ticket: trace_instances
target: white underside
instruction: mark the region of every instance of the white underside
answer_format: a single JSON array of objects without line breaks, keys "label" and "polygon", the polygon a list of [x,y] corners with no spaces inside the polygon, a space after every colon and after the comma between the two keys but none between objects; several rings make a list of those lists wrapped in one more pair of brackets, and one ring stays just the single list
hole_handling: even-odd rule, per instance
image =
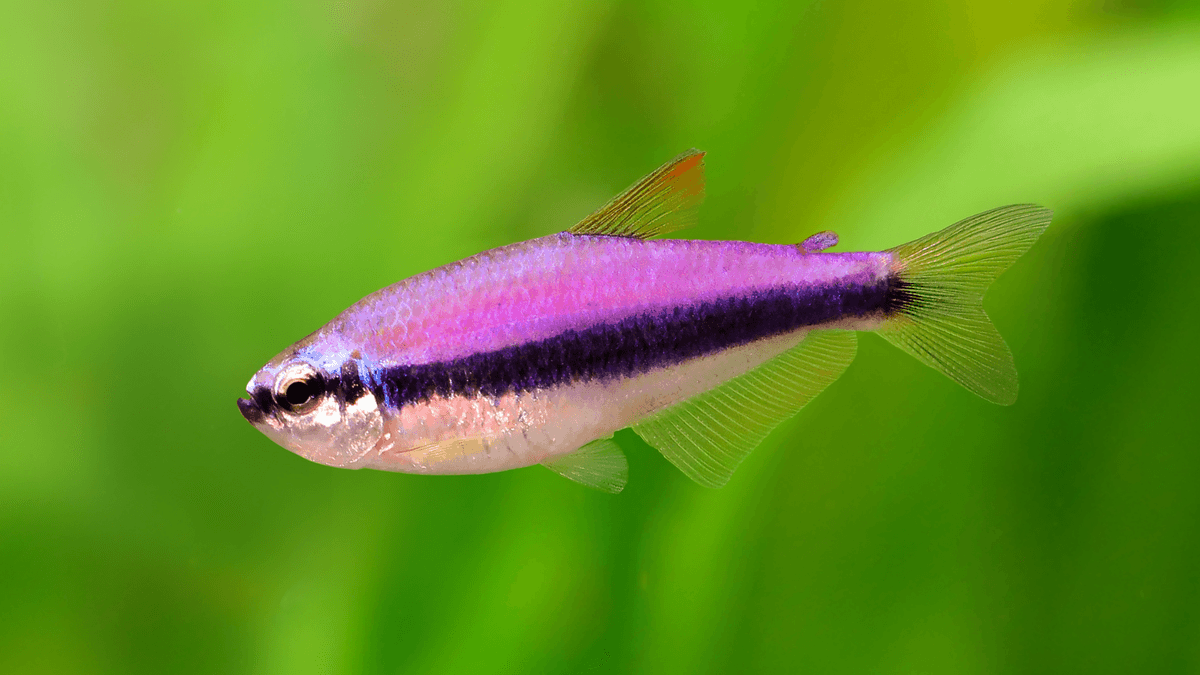
[{"label": "white underside", "polygon": [[[717,386],[796,346],[809,333],[807,328],[634,377],[584,383],[493,398],[454,396],[408,406],[385,421],[381,442],[354,466],[409,473],[432,474],[469,474],[494,472],[533,465],[574,451],[592,440],[603,438],[653,414]],[[870,329],[862,325],[830,325],[839,328]]]}]

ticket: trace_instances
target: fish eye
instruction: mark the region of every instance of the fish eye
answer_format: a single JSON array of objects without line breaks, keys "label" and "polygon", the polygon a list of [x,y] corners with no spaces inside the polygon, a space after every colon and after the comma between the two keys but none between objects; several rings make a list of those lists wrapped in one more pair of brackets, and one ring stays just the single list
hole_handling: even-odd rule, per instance
[{"label": "fish eye", "polygon": [[280,408],[293,413],[302,413],[306,412],[316,405],[324,392],[324,381],[319,372],[307,364],[300,364],[294,368],[289,369],[280,374],[275,389],[275,399]]},{"label": "fish eye", "polygon": [[303,381],[298,381],[290,384],[287,388],[285,395],[288,402],[293,406],[299,406],[305,404],[313,397],[312,388],[309,382]]}]

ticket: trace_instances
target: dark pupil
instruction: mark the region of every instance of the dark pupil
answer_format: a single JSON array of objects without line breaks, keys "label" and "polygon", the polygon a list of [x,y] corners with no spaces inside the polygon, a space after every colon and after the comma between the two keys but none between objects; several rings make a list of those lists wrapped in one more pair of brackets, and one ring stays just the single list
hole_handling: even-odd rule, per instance
[{"label": "dark pupil", "polygon": [[295,406],[301,405],[309,401],[313,395],[312,387],[310,383],[306,381],[297,381],[290,384],[287,388],[285,395],[287,400],[290,405]]}]

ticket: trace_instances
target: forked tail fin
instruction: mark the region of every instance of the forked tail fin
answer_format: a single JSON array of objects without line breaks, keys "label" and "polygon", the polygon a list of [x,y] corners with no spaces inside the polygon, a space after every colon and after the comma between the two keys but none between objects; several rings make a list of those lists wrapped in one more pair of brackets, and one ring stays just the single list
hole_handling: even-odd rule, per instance
[{"label": "forked tail fin", "polygon": [[878,331],[884,338],[983,398],[1005,406],[1016,402],[1018,379],[1011,352],[982,308],[982,296],[989,285],[1036,241],[1051,221],[1051,210],[1028,204],[1001,207],[967,218],[943,230],[889,250],[895,257],[894,272],[897,276],[889,304],[889,317]]}]

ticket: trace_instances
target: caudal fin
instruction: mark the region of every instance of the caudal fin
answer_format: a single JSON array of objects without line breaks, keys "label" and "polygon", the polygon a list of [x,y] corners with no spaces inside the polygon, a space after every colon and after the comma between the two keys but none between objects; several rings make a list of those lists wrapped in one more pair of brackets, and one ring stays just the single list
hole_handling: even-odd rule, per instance
[{"label": "caudal fin", "polygon": [[982,296],[993,280],[1029,249],[1050,223],[1052,211],[1039,206],[1027,204],[1001,207],[967,218],[945,229],[887,251],[895,255],[894,271],[900,280],[893,287],[890,317],[878,331],[884,338],[988,401],[1007,406],[1016,402],[1018,379],[1011,352],[982,308]]}]

